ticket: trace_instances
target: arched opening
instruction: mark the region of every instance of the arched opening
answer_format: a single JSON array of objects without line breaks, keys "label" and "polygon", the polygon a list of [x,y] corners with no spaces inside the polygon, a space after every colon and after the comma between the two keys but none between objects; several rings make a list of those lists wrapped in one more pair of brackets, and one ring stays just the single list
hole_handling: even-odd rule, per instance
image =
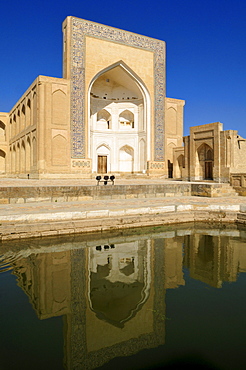
[{"label": "arched opening", "polygon": [[15,136],[17,132],[17,123],[16,114],[14,114],[13,117],[13,125],[12,136]]},{"label": "arched opening", "polygon": [[168,126],[167,125],[167,130],[169,134],[176,135],[177,133],[177,110],[175,108],[171,107],[167,109],[166,117],[166,121]]},{"label": "arched opening", "polygon": [[98,147],[96,151],[97,155],[97,173],[102,174],[106,174],[104,173],[110,172],[110,150],[106,145],[102,145]]},{"label": "arched opening", "polygon": [[37,122],[37,95],[35,91],[33,94],[32,114],[31,119],[32,120],[31,124],[36,124]]},{"label": "arched opening", "polygon": [[16,149],[15,144],[13,147],[11,161],[11,173],[13,173],[13,175],[16,171]]},{"label": "arched opening", "polygon": [[97,127],[96,125],[97,130],[105,130],[110,129],[112,128],[112,124],[111,115],[106,109],[101,109],[97,114]]},{"label": "arched opening", "polygon": [[16,167],[16,173],[19,173],[20,169],[20,145],[18,141],[16,148],[16,163],[15,161]]},{"label": "arched opening", "polygon": [[173,151],[176,146],[177,145],[173,142],[172,142],[168,144],[167,149],[168,168],[168,178],[173,178]]},{"label": "arched opening", "polygon": [[5,140],[5,125],[0,119],[0,140],[3,139],[1,140]]},{"label": "arched opening", "polygon": [[20,128],[22,131],[25,127],[26,113],[26,109],[24,104],[23,103],[21,110],[20,126]]},{"label": "arched opening", "polygon": [[168,161],[168,178],[173,178],[173,161],[172,163],[169,159]]},{"label": "arched opening", "polygon": [[119,156],[119,162],[120,172],[133,172],[134,155],[134,151],[133,148],[132,148],[127,145],[126,145],[120,149]]},{"label": "arched opening", "polygon": [[23,173],[25,172],[26,168],[26,154],[25,145],[24,141],[22,141],[21,145],[20,162],[20,172]]},{"label": "arched opening", "polygon": [[131,111],[127,110],[124,110],[119,116],[119,125],[120,129],[130,129],[134,128],[134,115]]},{"label": "arched opening", "polygon": [[29,98],[27,102],[26,118],[26,126],[29,126],[31,122],[31,102]]},{"label": "arched opening", "polygon": [[6,169],[6,153],[2,150],[0,150],[0,173],[5,173]]},{"label": "arched opening", "polygon": [[208,145],[204,143],[197,149],[198,169],[197,168],[198,175],[200,179],[209,180],[213,180],[213,149]]},{"label": "arched opening", "polygon": [[26,171],[29,172],[31,168],[31,144],[30,137],[27,137],[26,153]]},{"label": "arched opening", "polygon": [[37,163],[37,148],[36,137],[33,137],[32,142],[32,149],[31,162],[32,166],[34,166],[35,167]]},{"label": "arched opening", "polygon": [[67,164],[67,141],[65,137],[59,134],[52,138],[52,165],[55,166],[63,166]]},{"label": "arched opening", "polygon": [[[148,91],[141,80],[123,62],[119,62],[103,70],[94,77],[89,86],[88,116],[90,121],[90,129],[88,146],[90,155],[92,159],[92,172],[98,172],[98,156],[97,149],[103,140],[110,149],[112,154],[111,157],[107,156],[107,172],[137,172],[144,171],[147,164],[142,162],[144,157],[145,162],[150,159],[151,146],[150,133],[150,99]],[[124,171],[126,163],[123,165],[126,155],[130,155],[123,151],[119,153],[118,148],[127,144],[131,147],[132,153],[136,153],[135,157],[131,155],[131,168],[128,160],[128,170]],[[140,161],[140,152],[142,156]]]},{"label": "arched opening", "polygon": [[182,154],[178,156],[177,160],[178,166],[176,170],[177,170],[176,177],[178,178],[182,178],[183,176],[182,174],[183,170],[184,166],[185,168],[185,162],[184,164],[185,158],[183,154]]}]

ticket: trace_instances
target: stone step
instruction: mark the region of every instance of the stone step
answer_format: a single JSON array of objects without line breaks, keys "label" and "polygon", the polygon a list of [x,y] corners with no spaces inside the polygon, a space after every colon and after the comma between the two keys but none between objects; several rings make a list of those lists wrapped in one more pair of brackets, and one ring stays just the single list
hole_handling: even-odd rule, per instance
[{"label": "stone step", "polygon": [[234,196],[232,197],[237,196],[238,196],[238,194],[234,188],[228,183],[224,183],[226,184],[220,184],[222,185],[220,189],[221,194],[224,196],[229,196],[227,197]]}]

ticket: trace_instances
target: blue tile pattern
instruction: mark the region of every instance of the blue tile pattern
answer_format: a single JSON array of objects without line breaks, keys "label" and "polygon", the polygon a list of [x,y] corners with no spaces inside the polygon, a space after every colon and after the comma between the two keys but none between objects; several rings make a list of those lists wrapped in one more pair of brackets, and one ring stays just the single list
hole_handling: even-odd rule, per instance
[{"label": "blue tile pattern", "polygon": [[154,125],[154,161],[164,161],[164,112],[165,90],[165,44],[163,41],[147,37],[107,26],[77,18],[72,18],[71,63],[71,130],[72,158],[86,158],[85,128],[85,101],[86,97],[85,86],[85,36],[92,36],[104,40],[117,42],[129,46],[141,48],[154,52],[154,75],[155,103],[154,112],[155,110]]}]

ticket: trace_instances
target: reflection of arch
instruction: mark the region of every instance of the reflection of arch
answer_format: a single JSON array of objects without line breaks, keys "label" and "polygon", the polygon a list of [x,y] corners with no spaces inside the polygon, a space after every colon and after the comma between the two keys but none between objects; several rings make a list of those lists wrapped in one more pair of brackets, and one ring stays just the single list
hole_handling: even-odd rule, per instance
[{"label": "reflection of arch", "polygon": [[110,250],[110,254],[104,252],[100,246],[90,249],[89,261],[90,265],[90,270],[88,282],[89,300],[89,304],[90,308],[100,320],[103,320],[117,327],[123,328],[125,323],[133,318],[142,307],[149,297],[151,271],[150,270],[150,251],[148,245],[137,245],[134,243],[126,243],[112,246],[103,246]]},{"label": "reflection of arch", "polygon": [[121,172],[133,172],[134,151],[130,146],[126,145],[122,147],[119,152],[119,167]]},{"label": "reflection of arch", "polygon": [[196,257],[194,261],[193,271],[195,272],[195,278],[213,286],[218,286],[217,274],[215,271],[216,267],[217,267],[214,261],[216,257],[216,250],[214,242],[214,237],[210,235],[200,235],[197,247]]},{"label": "reflection of arch", "polygon": [[6,153],[2,150],[0,150],[0,173],[5,173],[6,169],[5,170],[6,160]]},{"label": "reflection of arch", "polygon": [[197,167],[198,176],[203,179],[213,179],[213,150],[208,144],[204,143],[198,147],[197,151],[198,169]]}]

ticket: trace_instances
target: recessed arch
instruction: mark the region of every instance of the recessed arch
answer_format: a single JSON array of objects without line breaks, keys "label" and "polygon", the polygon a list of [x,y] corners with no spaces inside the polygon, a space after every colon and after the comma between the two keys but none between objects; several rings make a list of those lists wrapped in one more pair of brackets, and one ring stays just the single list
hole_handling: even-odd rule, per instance
[{"label": "recessed arch", "polygon": [[120,128],[134,128],[134,115],[130,110],[126,109],[124,111],[120,113],[119,118]]},{"label": "recessed arch", "polygon": [[98,112],[97,113],[97,129],[110,129],[112,128],[111,121],[111,115],[108,111],[107,109],[103,109]]},{"label": "recessed arch", "polygon": [[[108,131],[104,134],[112,136],[107,139],[112,152],[110,165],[112,170],[116,172],[121,172],[121,168],[118,148],[123,146],[122,144],[128,141],[133,150],[137,154],[131,171],[142,171],[146,166],[139,162],[139,155],[140,151],[139,147],[141,139],[145,146],[144,151],[146,164],[151,158],[151,129],[150,110],[151,106],[150,101],[150,95],[143,81],[121,60],[97,72],[92,79],[88,88],[88,109],[87,118],[90,123],[88,126],[88,149],[89,155],[92,159],[92,171],[96,173],[96,162],[95,158],[98,145],[101,142],[100,129],[112,129],[114,136]],[[127,133],[122,132],[120,138],[120,130],[128,131]],[[132,136],[125,137],[127,134]],[[129,130],[132,130],[130,134]]]},{"label": "recessed arch", "polygon": [[4,152],[1,148],[0,150],[0,173],[5,173],[6,171],[6,155],[5,150]]},{"label": "recessed arch", "polygon": [[3,121],[0,120],[0,137],[5,137],[5,132],[6,126]]},{"label": "recessed arch", "polygon": [[97,173],[101,173],[101,174],[105,173],[110,172],[110,167],[111,151],[109,145],[105,143],[103,143],[97,147],[96,152],[96,157]]},{"label": "recessed arch", "polygon": [[124,146],[120,148],[119,153],[119,164],[120,172],[133,172],[134,154],[134,149],[128,145],[124,145]]},{"label": "recessed arch", "polygon": [[212,180],[213,178],[213,159],[214,155],[212,147],[205,143],[203,143],[197,148],[196,155],[196,175],[200,177],[199,178],[207,180]]},{"label": "recessed arch", "polygon": [[24,140],[24,138],[21,142],[20,151],[20,172],[23,173],[25,172],[26,168],[26,146]]}]

